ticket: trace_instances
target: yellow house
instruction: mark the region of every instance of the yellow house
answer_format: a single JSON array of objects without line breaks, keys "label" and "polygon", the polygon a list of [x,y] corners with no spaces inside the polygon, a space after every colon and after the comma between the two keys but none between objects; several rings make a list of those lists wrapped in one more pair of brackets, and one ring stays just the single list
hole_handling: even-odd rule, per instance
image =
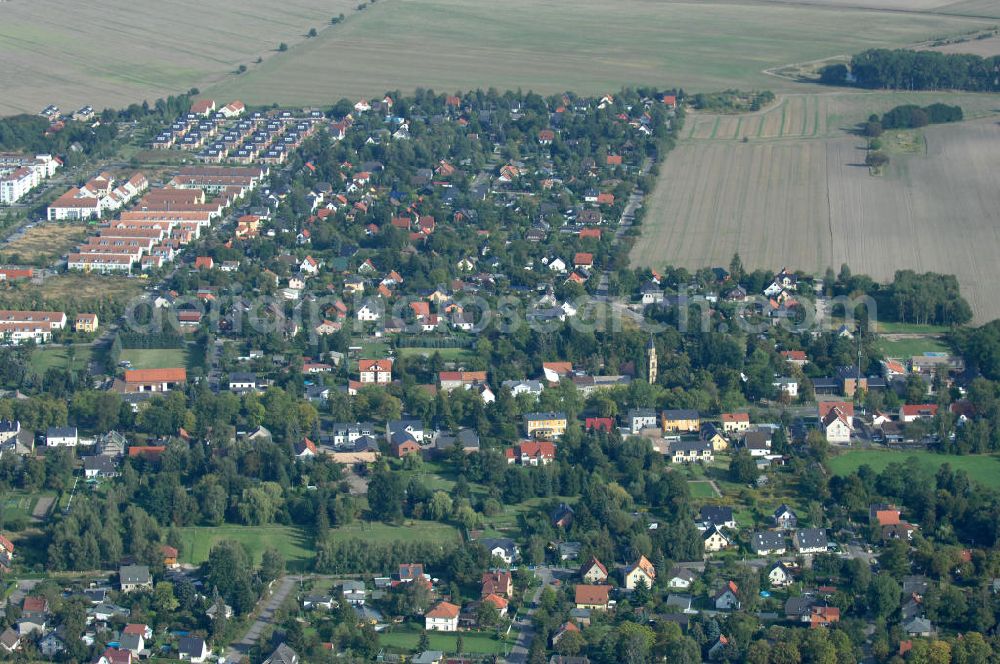
[{"label": "yellow house", "polygon": [[697,410],[685,409],[679,409],[675,410],[666,410],[661,413],[661,425],[664,433],[677,433],[681,432],[690,433],[697,433],[700,428],[700,417]]},{"label": "yellow house", "polygon": [[97,332],[98,328],[98,318],[96,314],[85,313],[81,313],[76,316],[74,327],[74,330],[78,332],[85,332],[90,333]]},{"label": "yellow house", "polygon": [[565,433],[567,426],[567,419],[565,413],[548,412],[532,413],[525,415],[525,425],[527,437],[550,438],[556,438],[561,436]]},{"label": "yellow house", "polygon": [[729,547],[732,544],[728,537],[726,537],[718,526],[714,526],[704,531],[703,538],[704,550],[707,552],[717,552]]},{"label": "yellow house", "polygon": [[710,423],[706,423],[701,430],[701,436],[704,441],[710,443],[714,452],[720,452],[724,451],[728,448],[729,444],[728,440],[722,435],[714,425]]},{"label": "yellow house", "polygon": [[656,575],[655,569],[651,562],[644,556],[641,556],[639,560],[633,565],[626,568],[624,572],[624,582],[626,589],[633,590],[638,587],[640,583],[644,585],[648,588],[652,588]]}]

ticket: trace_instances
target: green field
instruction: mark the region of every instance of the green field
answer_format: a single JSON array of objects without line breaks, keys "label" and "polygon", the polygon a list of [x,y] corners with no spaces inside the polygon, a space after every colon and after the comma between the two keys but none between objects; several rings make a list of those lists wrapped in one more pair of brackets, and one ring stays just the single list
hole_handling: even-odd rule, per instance
[{"label": "green field", "polygon": [[178,349],[128,349],[121,351],[120,361],[130,361],[132,369],[155,369],[180,367],[189,368],[191,360],[188,348]]},{"label": "green field", "polygon": [[688,484],[689,490],[692,498],[716,498],[717,495],[711,484],[707,481],[689,481]]},{"label": "green field", "polygon": [[[944,334],[950,331],[950,327],[926,324],[904,323],[888,321],[879,321],[874,327],[876,332],[883,334]],[[1000,98],[992,97],[986,97],[992,100],[996,104],[1000,104]]]},{"label": "green field", "polygon": [[949,347],[940,340],[930,337],[909,338],[894,340],[880,339],[877,343],[877,347],[886,357],[907,358],[929,352],[950,352]]},{"label": "green field", "polygon": [[426,348],[405,347],[401,348],[397,348],[396,351],[399,357],[406,357],[418,355],[423,355],[427,357],[431,357],[438,353],[443,361],[455,361],[466,360],[475,356],[475,354],[467,349],[461,348]]},{"label": "green field", "polygon": [[226,540],[238,541],[246,545],[252,554],[255,561],[259,562],[265,549],[273,547],[278,549],[284,556],[289,570],[305,570],[314,556],[311,536],[303,529],[291,526],[270,525],[266,526],[251,526],[226,525],[215,527],[181,527],[182,549],[180,562],[197,565],[206,561],[213,546],[219,542]]},{"label": "green field", "polygon": [[31,368],[41,376],[50,368],[56,367],[74,370],[82,370],[87,369],[93,353],[92,346],[77,346],[73,348],[74,354],[72,365],[70,367],[70,353],[66,346],[51,345],[37,348],[32,354],[30,362]]},{"label": "green field", "polygon": [[330,537],[334,540],[341,540],[361,539],[367,542],[381,544],[401,541],[460,542],[460,536],[458,531],[455,527],[442,523],[427,521],[408,521],[399,526],[387,524],[362,522],[330,529]]},{"label": "green field", "polygon": [[993,455],[968,455],[962,456],[938,454],[922,451],[860,450],[843,453],[834,457],[828,463],[829,470],[837,475],[847,475],[853,473],[862,465],[867,465],[879,473],[893,462],[902,463],[911,458],[916,458],[921,468],[932,474],[944,463],[949,463],[953,470],[961,469],[967,473],[972,480],[990,488],[1000,488],[1000,457]]},{"label": "green field", "polygon": [[[229,77],[206,91],[217,98],[239,98],[249,103],[328,104],[341,98],[379,95],[388,90],[408,91],[420,86],[442,92],[492,87],[554,93],[570,90],[585,94],[613,92],[626,85],[676,86],[701,91],[731,88],[805,89],[803,84],[766,74],[764,70],[789,64],[850,54],[867,48],[903,46],[935,37],[991,27],[996,20],[901,9],[865,8],[835,0],[815,4],[725,0],[718,2],[623,0],[616,2],[553,0],[546,2],[518,0],[502,4],[464,0],[383,0],[359,13],[352,12],[344,24],[321,31],[318,37],[298,44],[239,77]],[[929,0],[927,9],[946,3]]]},{"label": "green field", "polygon": [[[469,653],[492,654],[505,654],[510,644],[495,639],[491,636],[480,634],[463,633],[463,651]],[[418,648],[420,634],[416,632],[408,632],[399,631],[381,633],[378,638],[381,646],[402,651],[414,651]],[[447,653],[455,653],[457,635],[450,635],[435,633],[429,633],[430,648]]]}]

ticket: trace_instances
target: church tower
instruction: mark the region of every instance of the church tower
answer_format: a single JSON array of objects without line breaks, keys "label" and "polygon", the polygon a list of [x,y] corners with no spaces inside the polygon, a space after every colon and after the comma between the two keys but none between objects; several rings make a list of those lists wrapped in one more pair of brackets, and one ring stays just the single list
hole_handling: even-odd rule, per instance
[{"label": "church tower", "polygon": [[649,384],[655,384],[657,377],[658,369],[657,356],[655,346],[651,336],[647,346],[647,372]]}]

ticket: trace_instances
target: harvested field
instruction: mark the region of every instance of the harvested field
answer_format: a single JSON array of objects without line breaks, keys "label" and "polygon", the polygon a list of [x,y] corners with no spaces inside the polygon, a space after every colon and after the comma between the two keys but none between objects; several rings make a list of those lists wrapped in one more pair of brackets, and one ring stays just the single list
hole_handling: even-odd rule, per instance
[{"label": "harvested field", "polygon": [[191,0],[173,0],[169,5],[151,0],[111,0],[98,5],[70,0],[8,0],[0,3],[0,59],[5,65],[0,76],[0,114],[37,111],[52,102],[70,111],[89,103],[97,109],[164,97],[228,77],[240,63],[252,67],[257,57],[271,58],[281,41],[291,44],[302,41],[311,26],[321,30],[340,12],[349,13],[357,4],[344,0],[286,0],[276,3],[217,0],[208,3]]},{"label": "harvested field", "polygon": [[761,111],[737,115],[724,115],[689,111],[682,134],[685,138],[726,140],[796,138],[829,137],[841,136],[873,113],[881,114],[895,106],[903,104],[927,105],[939,101],[960,105],[968,119],[990,116],[1000,111],[1000,95],[984,95],[971,93],[897,92],[830,92],[821,94],[784,94],[771,105]]},{"label": "harvested field", "polygon": [[984,57],[989,57],[1000,55],[1000,37],[994,35],[994,37],[983,39],[976,39],[934,47],[927,49],[944,53],[951,53],[972,54]]},{"label": "harvested field", "polygon": [[724,0],[715,2],[624,0],[618,2],[513,0],[502,5],[470,0],[383,0],[359,14],[352,14],[344,25],[305,42],[238,77],[229,77],[208,91],[219,98],[240,98],[253,103],[329,104],[343,97],[371,96],[395,89],[406,91],[418,86],[443,91],[493,87],[500,89],[531,89],[541,92],[602,93],[626,85],[649,84],[699,90],[738,88],[807,90],[803,84],[766,75],[763,69],[857,52],[867,47],[895,47],[989,28],[995,20],[927,13],[918,9],[941,5],[933,0],[920,0],[916,11],[883,11],[886,6],[895,9],[903,0],[868,0],[875,8],[870,10],[852,2],[798,3]]},{"label": "harvested field", "polygon": [[0,262],[11,262],[47,266],[56,261],[82,242],[87,232],[87,224],[80,223],[44,222],[34,226],[10,241],[0,245]]},{"label": "harvested field", "polygon": [[[864,141],[837,129],[858,122],[870,112],[879,112],[900,103],[929,103],[926,96],[877,94],[864,97],[856,94],[830,95],[817,99],[785,100],[759,115],[773,128],[784,115],[784,128],[771,139],[732,140],[686,139],[668,157],[649,205],[642,238],[632,253],[633,264],[657,266],[672,264],[691,268],[726,264],[737,250],[748,267],[773,269],[783,265],[814,272],[846,263],[855,271],[888,281],[897,269],[909,268],[956,274],[979,322],[1000,317],[1000,302],[992,295],[992,285],[1000,276],[1000,206],[996,206],[996,191],[1000,190],[1000,126],[995,117],[920,129],[927,150],[894,152],[883,177],[872,177],[864,165]],[[937,95],[938,100],[964,105],[968,115],[981,116],[1000,106],[999,96]],[[789,123],[790,114],[806,117],[816,105],[825,110],[828,130],[812,138],[807,124]],[[696,123],[711,124],[710,116],[699,116]],[[920,146],[919,135],[911,143]]]}]

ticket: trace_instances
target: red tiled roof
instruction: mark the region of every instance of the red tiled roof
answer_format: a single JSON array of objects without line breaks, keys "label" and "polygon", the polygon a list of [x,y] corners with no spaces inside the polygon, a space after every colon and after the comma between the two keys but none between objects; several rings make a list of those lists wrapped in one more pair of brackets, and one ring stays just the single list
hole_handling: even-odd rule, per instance
[{"label": "red tiled roof", "polygon": [[430,609],[425,615],[425,617],[441,619],[453,619],[458,617],[460,611],[460,607],[451,603],[442,601]]},{"label": "red tiled roof", "polygon": [[186,370],[183,368],[163,368],[161,369],[143,369],[129,370],[125,372],[125,383],[175,382],[186,382]]},{"label": "red tiled roof", "polygon": [[585,605],[607,605],[609,596],[610,586],[587,585],[581,584],[575,587],[575,603]]}]

